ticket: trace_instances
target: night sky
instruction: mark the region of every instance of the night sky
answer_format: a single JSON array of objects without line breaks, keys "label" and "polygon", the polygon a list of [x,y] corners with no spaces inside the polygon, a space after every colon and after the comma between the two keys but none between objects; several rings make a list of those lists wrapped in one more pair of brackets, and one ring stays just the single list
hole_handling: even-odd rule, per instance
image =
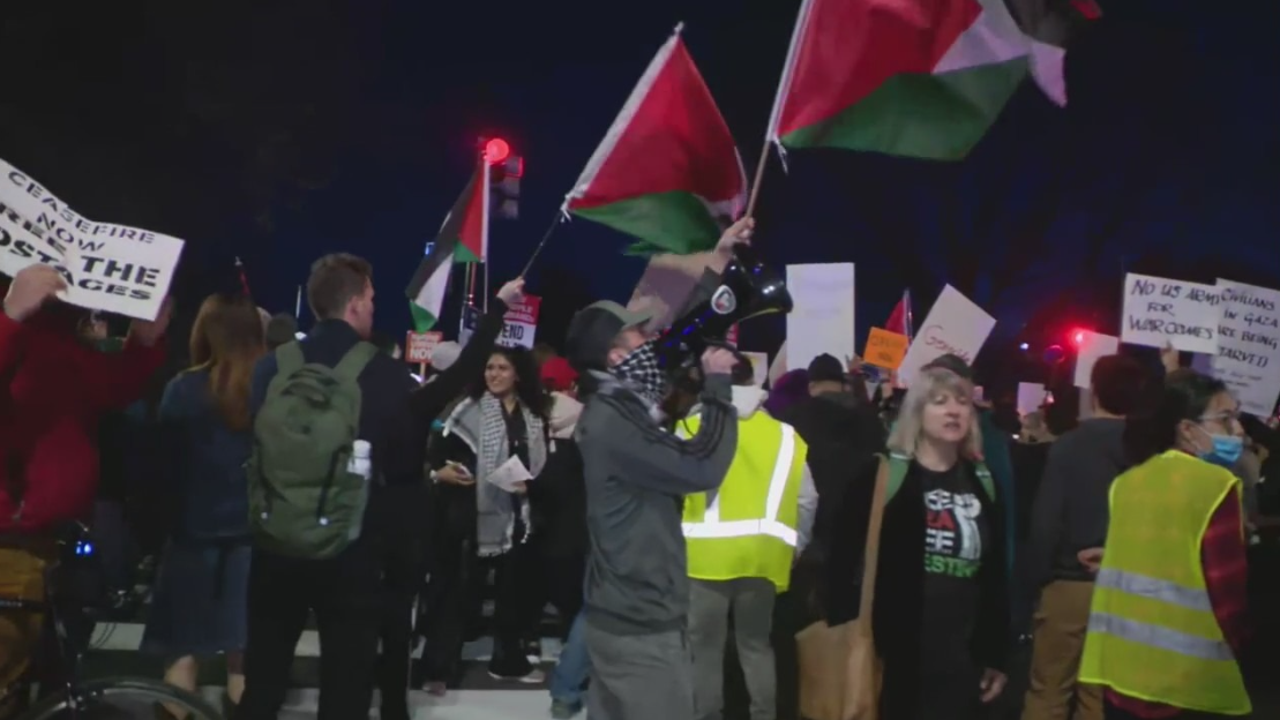
[{"label": "night sky", "polygon": [[[110,3],[7,3],[0,33],[8,68],[0,111],[0,156],[23,169],[88,217],[162,231],[189,241],[175,294],[189,311],[204,294],[234,282],[233,257],[243,257],[256,301],[273,311],[292,310],[295,291],[315,257],[339,249],[363,254],[375,263],[379,329],[400,334],[409,322],[402,292],[423,249],[467,179],[475,140],[486,133],[504,136],[527,159],[520,220],[492,225],[492,276],[495,283],[517,273],[647,63],[677,21],[750,166],[754,167],[799,0],[748,3],[725,0],[495,2],[278,0],[208,7],[153,0]],[[968,293],[999,318],[996,342],[1046,341],[1065,326],[1080,324],[1115,333],[1122,273],[1129,270],[1211,282],[1217,275],[1280,288],[1280,42],[1280,5],[1259,0],[1216,4],[1181,0],[1113,0],[1068,55],[1069,109],[1059,111],[1028,82],[975,153],[963,164],[943,165],[835,151],[793,154],[788,175],[771,165],[761,200],[758,245],[772,262],[858,262],[859,332],[881,322],[906,284],[918,297],[918,317],[946,281]],[[597,297],[626,298],[644,263],[620,255],[628,240],[580,219],[559,229],[529,281],[547,305],[540,334],[556,341],[572,308]],[[781,339],[778,322],[744,328],[744,343],[768,350]]]}]

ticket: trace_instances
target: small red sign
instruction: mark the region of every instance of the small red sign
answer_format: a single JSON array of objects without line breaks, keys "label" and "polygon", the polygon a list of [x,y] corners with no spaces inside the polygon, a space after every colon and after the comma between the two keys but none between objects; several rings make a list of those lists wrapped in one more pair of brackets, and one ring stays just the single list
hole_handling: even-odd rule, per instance
[{"label": "small red sign", "polygon": [[405,359],[409,363],[429,363],[434,348],[441,342],[443,335],[440,331],[431,331],[423,333],[407,332]]}]

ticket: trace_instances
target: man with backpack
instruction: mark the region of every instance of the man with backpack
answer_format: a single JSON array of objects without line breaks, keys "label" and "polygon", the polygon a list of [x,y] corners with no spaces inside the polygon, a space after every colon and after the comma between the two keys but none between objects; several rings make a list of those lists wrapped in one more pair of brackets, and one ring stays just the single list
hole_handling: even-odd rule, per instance
[{"label": "man with backpack", "polygon": [[410,413],[409,396],[417,386],[407,366],[369,344],[374,312],[372,268],[366,260],[346,253],[324,256],[313,265],[307,287],[308,303],[319,321],[305,340],[285,344],[259,362],[254,374],[251,400],[255,415],[255,449],[248,466],[254,550],[249,585],[246,690],[237,717],[252,720],[275,718],[286,696],[295,647],[311,612],[315,613],[324,654],[321,665],[319,719],[344,720],[367,717],[372,699],[381,607],[384,599],[380,545],[374,524],[365,525],[366,511],[372,504],[375,517],[386,487],[422,483],[425,426]]}]

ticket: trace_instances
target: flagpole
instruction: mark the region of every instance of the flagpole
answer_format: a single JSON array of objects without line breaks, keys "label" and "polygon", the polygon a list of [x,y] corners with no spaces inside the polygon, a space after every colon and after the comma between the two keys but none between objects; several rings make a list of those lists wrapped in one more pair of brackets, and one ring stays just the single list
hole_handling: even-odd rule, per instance
[{"label": "flagpole", "polygon": [[753,216],[771,146],[780,141],[776,134],[783,103],[790,86],[796,56],[810,13],[813,0],[804,0],[799,10],[775,100],[771,113],[762,152],[758,164],[746,211],[746,216]]},{"label": "flagpole", "polygon": [[546,245],[552,235],[558,226],[563,223],[566,217],[562,209],[556,213],[552,222],[544,233],[541,239],[518,277],[522,278],[526,277],[532,266]]},{"label": "flagpole", "polygon": [[909,345],[914,337],[914,330],[913,313],[909,288],[904,290],[903,302],[904,300],[904,327]]},{"label": "flagpole", "polygon": [[760,158],[755,173],[744,217],[749,217],[753,216],[755,208],[771,148],[772,140],[767,136],[762,147]]},{"label": "flagpole", "polygon": [[[492,165],[486,149],[482,147],[481,154],[482,175],[481,179],[482,205],[482,243],[480,260],[483,264],[483,283],[482,310],[487,313],[489,289],[489,267],[488,258],[490,251],[491,209],[491,179]],[[472,289],[474,292],[476,281],[476,274],[473,266],[472,281]]]}]

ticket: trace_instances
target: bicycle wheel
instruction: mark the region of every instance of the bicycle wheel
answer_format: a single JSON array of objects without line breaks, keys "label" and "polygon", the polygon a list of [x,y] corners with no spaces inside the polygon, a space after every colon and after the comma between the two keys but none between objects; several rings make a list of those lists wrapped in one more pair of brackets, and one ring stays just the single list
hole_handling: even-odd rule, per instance
[{"label": "bicycle wheel", "polygon": [[156,708],[161,703],[181,709],[188,720],[222,720],[221,714],[200,697],[155,679],[124,677],[98,679],[82,683],[68,691],[62,691],[45,699],[20,716],[20,720],[129,720],[136,718],[151,720],[157,717]]}]

